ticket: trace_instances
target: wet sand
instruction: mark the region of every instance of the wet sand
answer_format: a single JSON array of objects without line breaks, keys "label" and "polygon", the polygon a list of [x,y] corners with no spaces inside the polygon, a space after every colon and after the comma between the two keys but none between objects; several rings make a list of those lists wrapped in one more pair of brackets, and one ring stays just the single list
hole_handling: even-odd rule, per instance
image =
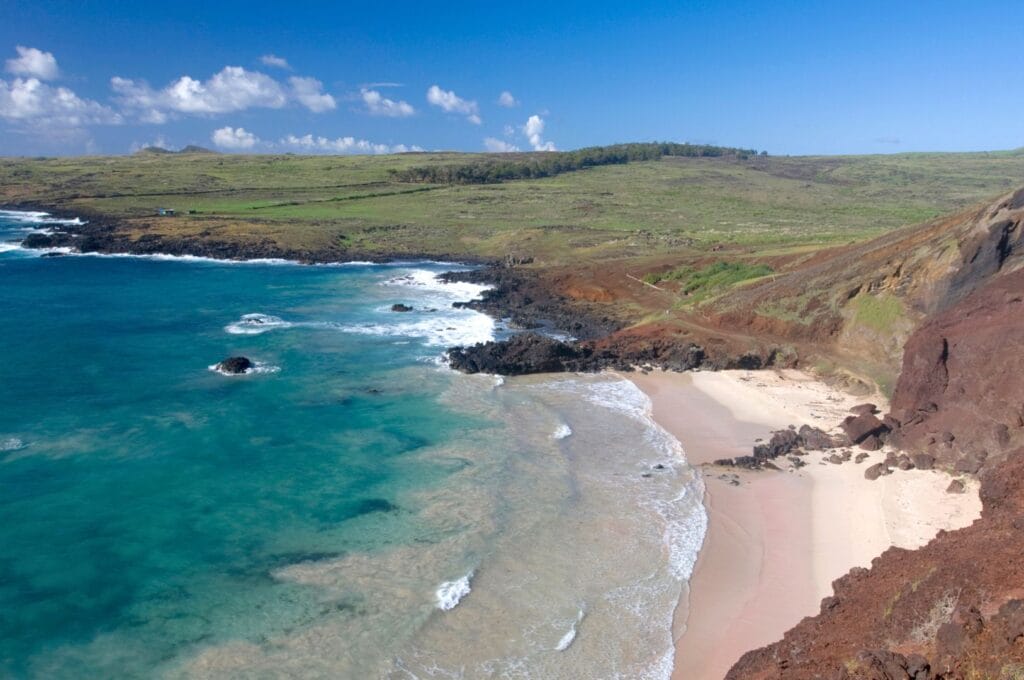
[{"label": "wet sand", "polygon": [[[743,472],[707,465],[715,459],[748,455],[755,440],[787,426],[807,424],[831,431],[855,404],[869,400],[885,408],[884,398],[847,395],[799,371],[727,371],[689,374],[656,373],[628,375],[651,399],[654,420],[679,439],[691,465],[704,467],[709,528],[687,593],[677,608],[673,631],[676,642],[674,677],[683,680],[720,680],[743,653],[775,641],[805,616],[817,614],[821,599],[832,592],[831,582],[856,566],[869,566],[872,559],[893,544],[910,549],[927,543],[939,529],[955,529],[970,523],[981,514],[976,485],[958,497],[944,494],[950,478],[942,472],[922,471],[897,472],[874,482],[864,480],[863,469],[886,456],[881,450],[862,463],[823,464],[821,452],[804,457],[807,466],[795,472]],[[929,516],[928,510],[941,501],[950,510],[942,519]]]}]

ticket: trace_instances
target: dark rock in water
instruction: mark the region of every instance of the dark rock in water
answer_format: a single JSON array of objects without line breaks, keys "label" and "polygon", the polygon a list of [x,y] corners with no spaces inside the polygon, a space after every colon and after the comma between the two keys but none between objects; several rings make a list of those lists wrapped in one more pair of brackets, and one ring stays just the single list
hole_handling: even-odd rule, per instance
[{"label": "dark rock in water", "polygon": [[579,347],[534,333],[522,333],[507,340],[479,343],[470,347],[458,347],[448,350],[447,357],[452,368],[467,373],[489,373],[505,375],[520,375],[577,370],[584,370],[591,353]]},{"label": "dark rock in water", "polygon": [[878,409],[876,405],[872,403],[864,403],[852,407],[849,412],[857,416],[866,415],[872,415],[878,413]]},{"label": "dark rock in water", "polygon": [[878,435],[889,430],[883,422],[873,415],[869,414],[863,414],[848,417],[841,423],[841,427],[853,443],[857,444],[869,437],[873,435]]},{"label": "dark rock in water", "polygon": [[361,501],[357,504],[354,510],[354,514],[358,516],[380,512],[392,512],[398,510],[398,506],[383,498],[369,498]]},{"label": "dark rock in water", "polygon": [[249,359],[242,356],[231,357],[220,362],[215,366],[217,370],[225,373],[236,374],[242,374],[254,366],[253,362]]},{"label": "dark rock in water", "polygon": [[946,490],[947,493],[964,493],[966,488],[963,480],[955,479],[951,481]]},{"label": "dark rock in water", "polygon": [[409,312],[413,311],[413,307],[401,303],[397,303],[391,306],[391,312]]},{"label": "dark rock in water", "polygon": [[39,257],[46,258],[50,258],[63,257],[67,254],[63,252],[48,252],[43,254]]}]

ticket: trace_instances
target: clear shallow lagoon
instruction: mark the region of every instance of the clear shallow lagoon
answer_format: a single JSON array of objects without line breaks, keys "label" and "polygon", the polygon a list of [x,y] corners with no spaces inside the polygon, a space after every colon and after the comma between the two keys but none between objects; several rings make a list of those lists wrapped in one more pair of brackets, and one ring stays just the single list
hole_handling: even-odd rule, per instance
[{"label": "clear shallow lagoon", "polygon": [[[485,316],[450,305],[479,293],[472,285],[441,286],[432,275],[453,267],[436,264],[301,266],[283,263],[229,264],[194,259],[78,256],[44,257],[15,248],[13,241],[46,224],[42,215],[0,213],[0,611],[0,675],[25,678],[182,677],[666,677],[671,654],[669,623],[705,530],[700,483],[669,437],[646,416],[646,399],[630,383],[609,375],[508,380],[455,374],[437,363],[445,346],[491,338],[496,325]],[[244,376],[219,375],[207,367],[235,353],[255,359],[263,370]],[[397,302],[413,305],[413,313],[390,312]]]}]

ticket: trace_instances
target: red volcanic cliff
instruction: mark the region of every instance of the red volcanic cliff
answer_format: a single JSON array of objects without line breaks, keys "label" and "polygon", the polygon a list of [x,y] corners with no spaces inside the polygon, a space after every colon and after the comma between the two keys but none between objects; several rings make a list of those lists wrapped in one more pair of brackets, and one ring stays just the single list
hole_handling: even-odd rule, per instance
[{"label": "red volcanic cliff", "polygon": [[[1003,273],[922,324],[906,342],[902,370],[893,399],[893,415],[902,422],[896,437],[905,448],[930,452],[943,465],[980,476],[983,514],[971,527],[942,534],[917,552],[893,548],[874,560],[871,569],[855,569],[834,583],[835,596],[824,599],[820,614],[804,620],[773,645],[747,653],[729,672],[729,679],[791,678],[864,679],[1007,679],[1024,677],[1024,374],[1024,271]],[[985,266],[989,275],[1000,270]]]}]

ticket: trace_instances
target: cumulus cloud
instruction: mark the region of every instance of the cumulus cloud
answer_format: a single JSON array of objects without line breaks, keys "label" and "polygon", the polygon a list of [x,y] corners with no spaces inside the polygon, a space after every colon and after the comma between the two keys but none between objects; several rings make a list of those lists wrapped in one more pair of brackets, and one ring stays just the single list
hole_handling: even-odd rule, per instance
[{"label": "cumulus cloud", "polygon": [[335,109],[336,105],[334,97],[322,91],[322,83],[317,79],[310,77],[292,77],[288,79],[292,89],[293,95],[298,102],[314,113],[319,113]]},{"label": "cumulus cloud", "polygon": [[437,85],[432,85],[427,92],[427,101],[432,105],[436,106],[449,113],[456,113],[464,115],[469,122],[478,125],[482,123],[479,113],[479,108],[476,101],[462,99],[453,91],[445,91]]},{"label": "cumulus cloud", "polygon": [[553,142],[543,140],[542,137],[545,127],[545,121],[538,115],[531,115],[523,127],[523,131],[532,147],[536,151],[555,151],[556,148]]},{"label": "cumulus cloud", "polygon": [[301,136],[290,134],[280,140],[279,146],[308,153],[345,154],[376,154],[403,153],[411,151],[422,151],[423,149],[417,146],[407,146],[403,144],[391,145],[375,143],[349,136],[331,139],[321,136],[314,137],[311,133]]},{"label": "cumulus cloud", "polygon": [[321,91],[322,84],[314,78],[291,78],[288,89],[266,74],[236,66],[227,66],[207,80],[200,81],[184,75],[160,90],[154,90],[146,81],[117,77],[111,78],[111,85],[121,106],[134,113],[144,122],[163,123],[173,114],[189,114],[208,115],[234,112],[252,108],[281,108],[291,101],[296,101],[315,113],[333,109],[335,105],[333,97]]},{"label": "cumulus cloud", "polygon": [[368,112],[372,115],[392,117],[406,117],[414,115],[415,111],[414,107],[404,101],[395,101],[385,97],[378,91],[372,89],[362,88],[360,95]]},{"label": "cumulus cloud", "polygon": [[56,59],[52,53],[42,51],[36,48],[20,46],[15,47],[18,57],[5,60],[5,70],[10,73],[21,76],[26,76],[43,80],[51,80],[57,77],[59,73]]},{"label": "cumulus cloud", "polygon": [[484,146],[487,151],[498,153],[503,153],[516,152],[520,151],[519,147],[505,141],[491,137],[484,138]]},{"label": "cumulus cloud", "polygon": [[211,136],[212,141],[218,147],[230,150],[245,150],[252,149],[259,141],[255,134],[248,131],[241,127],[233,128],[229,126],[225,126],[214,131]]},{"label": "cumulus cloud", "polygon": [[498,99],[498,104],[503,107],[512,108],[519,105],[519,101],[508,91],[502,91]]},{"label": "cumulus cloud", "polygon": [[0,79],[0,117],[28,130],[41,131],[59,129],[75,129],[89,125],[122,123],[122,117],[110,108],[95,101],[78,97],[73,91],[63,87],[53,87],[35,78],[16,78],[9,82]]},{"label": "cumulus cloud", "polygon": [[286,59],[272,54],[261,55],[260,62],[267,66],[288,70],[292,68]]}]

